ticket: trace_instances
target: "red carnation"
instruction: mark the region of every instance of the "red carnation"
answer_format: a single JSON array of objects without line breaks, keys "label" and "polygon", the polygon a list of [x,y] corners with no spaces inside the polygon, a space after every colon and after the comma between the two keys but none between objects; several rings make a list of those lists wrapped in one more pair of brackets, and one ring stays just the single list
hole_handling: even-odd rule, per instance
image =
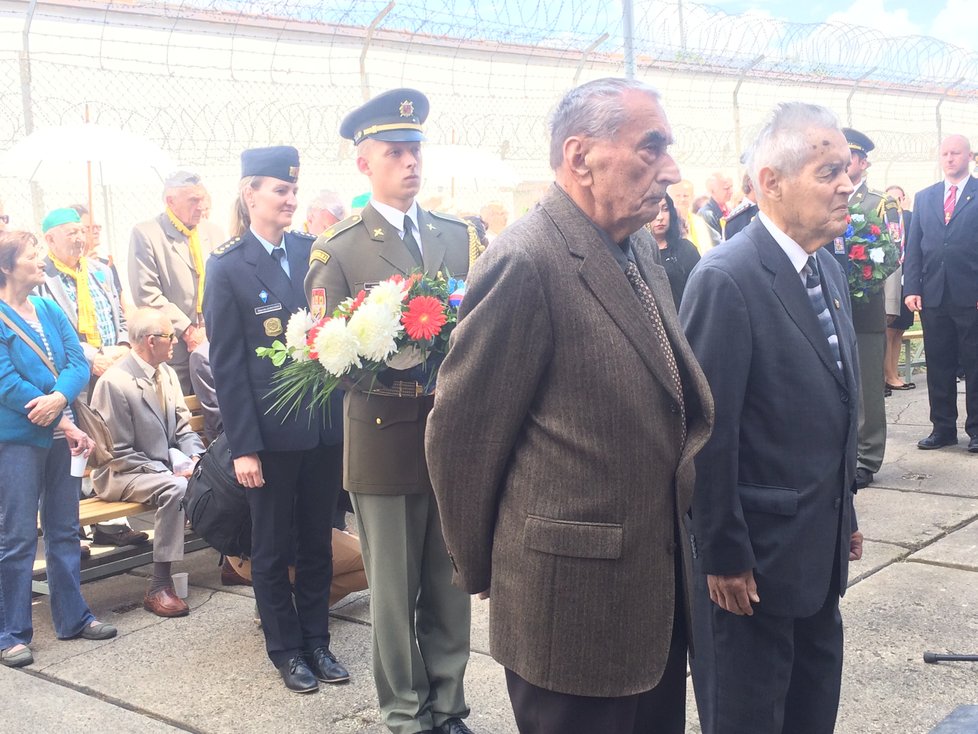
[{"label": "red carnation", "polygon": [[352,315],[364,301],[367,295],[365,290],[361,289],[355,298],[351,305],[349,310],[349,314]]},{"label": "red carnation", "polygon": [[862,272],[864,280],[871,280],[873,275],[873,269],[871,265],[865,265]]},{"label": "red carnation", "polygon": [[413,340],[430,340],[439,334],[447,319],[442,302],[431,296],[418,296],[409,301],[401,320],[409,337]]},{"label": "red carnation", "polygon": [[870,233],[875,236],[879,236],[881,232],[880,228],[878,226],[874,225],[870,225]]},{"label": "red carnation", "polygon": [[850,260],[864,260],[866,256],[865,249],[864,245],[854,245],[850,248],[849,255]]}]

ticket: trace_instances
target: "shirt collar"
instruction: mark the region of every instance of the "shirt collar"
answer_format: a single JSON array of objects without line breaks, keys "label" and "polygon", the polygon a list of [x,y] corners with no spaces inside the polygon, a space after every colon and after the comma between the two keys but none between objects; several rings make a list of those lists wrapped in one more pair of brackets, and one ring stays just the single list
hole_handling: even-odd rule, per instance
[{"label": "shirt collar", "polygon": [[853,190],[850,194],[848,198],[849,202],[853,201],[852,200],[867,181],[867,177],[863,176],[858,184],[855,185]]},{"label": "shirt collar", "polygon": [[796,273],[800,274],[802,270],[808,263],[808,259],[811,255],[805,251],[802,247],[789,236],[777,227],[773,222],[763,211],[759,211],[758,218],[790,260],[793,267]]},{"label": "shirt collar", "polygon": [[153,380],[157,369],[153,367],[138,355],[134,349],[130,353],[137,364],[145,374],[148,379]]},{"label": "shirt collar", "polygon": [[396,208],[381,202],[375,199],[371,199],[370,203],[376,211],[398,231],[403,237],[404,231],[404,220],[405,214],[410,218],[416,231],[420,234],[420,228],[418,224],[418,210],[417,203],[413,202],[407,212],[403,212]]},{"label": "shirt collar", "polygon": [[[277,247],[258,234],[253,228],[249,228],[253,235],[268,253],[271,257],[273,250]],[[285,238],[283,233],[282,243],[278,246],[284,247],[285,243]]]},{"label": "shirt collar", "polygon": [[961,194],[968,180],[969,176],[967,173],[961,180],[956,182],[948,180],[946,177],[944,180],[944,198],[946,199],[951,185],[955,185],[957,187],[956,192],[956,200],[960,199]]}]

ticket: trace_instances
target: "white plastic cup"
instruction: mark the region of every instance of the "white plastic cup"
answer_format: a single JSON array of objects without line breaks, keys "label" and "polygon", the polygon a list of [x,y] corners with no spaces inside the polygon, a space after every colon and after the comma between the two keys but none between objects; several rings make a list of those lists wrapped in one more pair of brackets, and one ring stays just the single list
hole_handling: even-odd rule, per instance
[{"label": "white plastic cup", "polygon": [[88,457],[83,454],[71,456],[70,475],[73,477],[77,477],[79,478],[84,477],[85,470],[88,462]]},{"label": "white plastic cup", "polygon": [[179,598],[184,599],[188,596],[188,573],[184,572],[180,573],[175,573],[171,575],[175,593]]}]

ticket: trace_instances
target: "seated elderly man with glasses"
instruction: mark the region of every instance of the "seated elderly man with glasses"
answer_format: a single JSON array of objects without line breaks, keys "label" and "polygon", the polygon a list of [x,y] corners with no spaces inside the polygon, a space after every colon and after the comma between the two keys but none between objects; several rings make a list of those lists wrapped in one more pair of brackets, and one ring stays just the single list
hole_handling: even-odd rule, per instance
[{"label": "seated elderly man with glasses", "polygon": [[162,311],[143,307],[136,312],[128,325],[132,350],[129,355],[106,371],[95,387],[92,404],[108,422],[114,441],[114,458],[92,474],[96,494],[104,500],[138,502],[156,506],[153,546],[153,576],[144,600],[144,609],[163,617],[183,616],[189,613],[188,605],[174,593],[171,576],[171,563],[183,559],[184,528],[185,522],[182,502],[193,466],[204,449],[201,439],[189,426],[190,415],[181,392],[179,378],[167,363],[173,356],[174,326]]}]

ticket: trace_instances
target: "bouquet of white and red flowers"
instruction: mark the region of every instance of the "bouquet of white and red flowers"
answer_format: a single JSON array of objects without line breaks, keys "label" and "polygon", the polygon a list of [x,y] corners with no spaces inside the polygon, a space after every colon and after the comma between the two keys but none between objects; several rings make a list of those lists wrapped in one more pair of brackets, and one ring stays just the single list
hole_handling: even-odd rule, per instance
[{"label": "bouquet of white and red flowers", "polygon": [[887,277],[899,267],[901,255],[900,248],[893,240],[889,229],[878,213],[864,211],[857,205],[852,205],[850,209],[847,228],[844,236],[848,259],[847,276],[851,298],[855,301],[864,301],[881,289]]},{"label": "bouquet of white and red flowers", "polygon": [[277,340],[269,347],[257,348],[258,356],[270,359],[279,370],[272,381],[273,410],[290,414],[308,398],[314,408],[324,406],[332,393],[341,384],[369,389],[381,373],[389,370],[412,370],[422,378],[425,392],[433,391],[438,368],[448,348],[448,340],[457,320],[457,312],[465,291],[465,282],[439,273],[433,277],[417,273],[407,277],[396,275],[340,303],[332,314],[318,319],[304,309],[292,314],[285,332],[285,343]]}]

